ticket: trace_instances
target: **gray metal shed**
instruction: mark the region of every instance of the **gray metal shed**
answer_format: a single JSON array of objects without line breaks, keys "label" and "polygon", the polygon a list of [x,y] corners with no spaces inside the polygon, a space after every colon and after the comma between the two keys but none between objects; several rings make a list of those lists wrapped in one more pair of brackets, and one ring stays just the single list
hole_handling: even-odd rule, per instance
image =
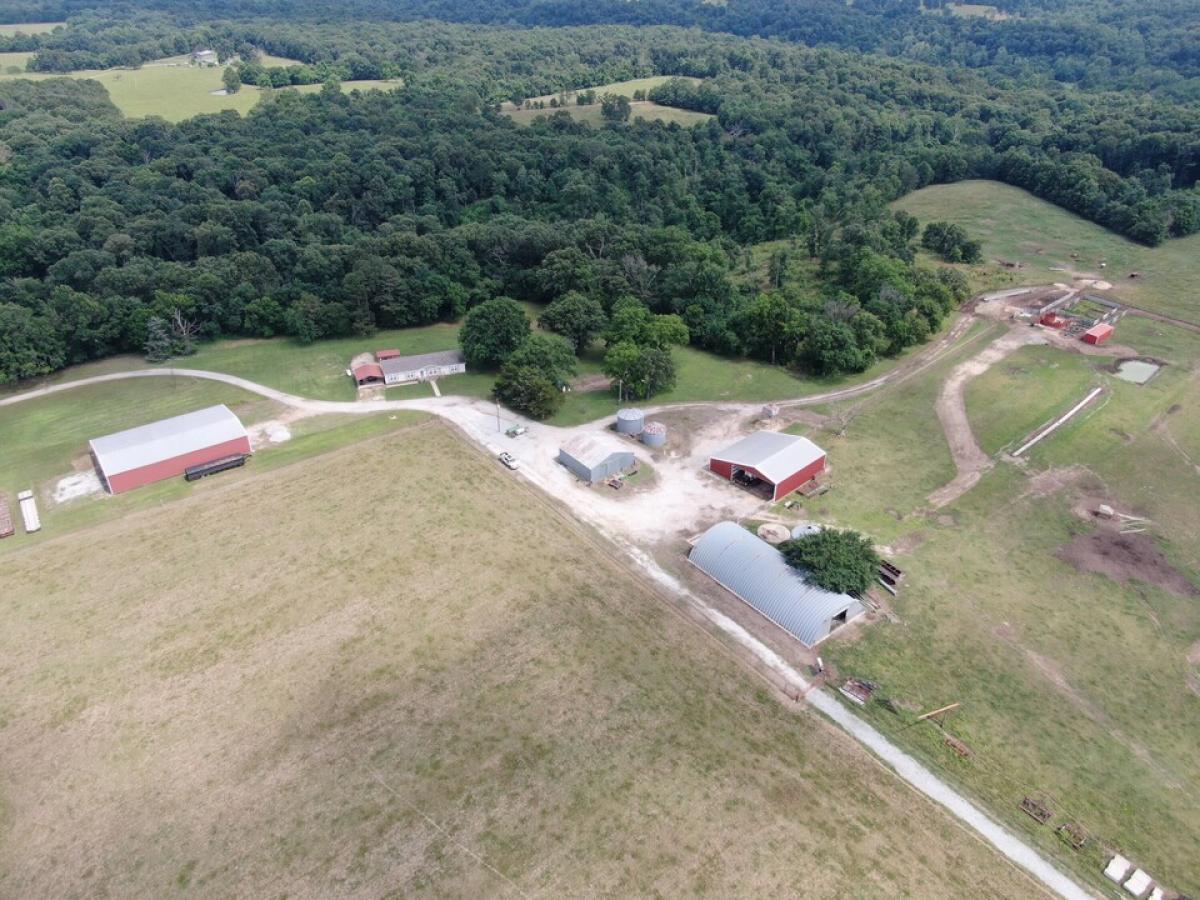
[{"label": "gray metal shed", "polygon": [[598,436],[586,435],[579,435],[562,444],[558,456],[558,461],[582,479],[591,483],[602,481],[634,465],[634,454],[617,444]]},{"label": "gray metal shed", "polygon": [[842,625],[864,613],[863,605],[852,596],[831,592],[807,582],[801,573],[787,563],[779,551],[733,522],[721,522],[709,529],[694,545],[689,555],[689,561],[776,625],[810,647],[814,646]]}]

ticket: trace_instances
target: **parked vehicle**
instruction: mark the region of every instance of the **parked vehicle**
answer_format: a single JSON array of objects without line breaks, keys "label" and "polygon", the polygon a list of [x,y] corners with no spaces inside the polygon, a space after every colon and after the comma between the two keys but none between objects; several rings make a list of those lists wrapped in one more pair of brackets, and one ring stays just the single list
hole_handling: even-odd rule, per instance
[{"label": "parked vehicle", "polygon": [[498,457],[499,461],[504,465],[511,470],[515,470],[519,468],[519,461],[508,452],[501,452]]},{"label": "parked vehicle", "polygon": [[506,434],[509,437],[516,437],[525,433],[527,429],[523,425],[517,424],[507,429]]}]

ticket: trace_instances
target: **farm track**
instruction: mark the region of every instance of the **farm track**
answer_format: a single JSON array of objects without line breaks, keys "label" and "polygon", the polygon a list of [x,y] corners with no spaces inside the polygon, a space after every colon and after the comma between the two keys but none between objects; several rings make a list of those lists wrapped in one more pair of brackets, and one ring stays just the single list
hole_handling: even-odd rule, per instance
[{"label": "farm track", "polygon": [[1192,321],[1179,318],[1156,312],[1132,305],[1121,300],[1122,305],[1128,308],[1133,315],[1174,325],[1196,333],[1200,333],[1200,325]]},{"label": "farm track", "polygon": [[[916,790],[940,806],[1052,893],[1074,900],[1093,896],[1033,849],[829,694],[819,690],[795,668],[726,615],[711,607],[656,562],[648,553],[604,529],[586,536],[598,550],[626,565],[631,558],[654,593],[672,609],[706,631],[728,651],[736,653],[743,664],[797,702],[805,701],[836,724]],[[468,423],[491,412],[487,401],[450,397],[402,401],[347,402],[314,400],[293,395],[233,375],[203,370],[167,368],[118,372],[47,386],[0,399],[2,407],[84,386],[129,378],[174,376],[200,378],[223,382],[278,402],[307,415],[334,414],[365,414],[403,410],[423,411],[438,415],[467,436],[474,437]],[[945,335],[921,353],[881,376],[862,384],[774,404],[782,408],[807,406],[859,397],[915,376],[933,365],[953,349],[977,320],[970,306]],[[699,407],[743,411],[761,410],[763,403],[691,402],[646,408],[650,413]],[[548,495],[530,482],[527,487],[531,496],[571,521],[580,533],[585,529]],[[475,440],[483,451],[490,450],[483,442]]]}]

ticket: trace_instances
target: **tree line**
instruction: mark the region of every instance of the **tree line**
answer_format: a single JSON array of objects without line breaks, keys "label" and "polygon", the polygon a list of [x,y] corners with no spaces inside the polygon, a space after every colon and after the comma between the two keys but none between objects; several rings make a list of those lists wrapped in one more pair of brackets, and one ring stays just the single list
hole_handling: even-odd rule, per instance
[{"label": "tree line", "polygon": [[[661,390],[673,344],[637,327],[609,344],[604,331],[641,313],[678,318],[691,345],[726,354],[745,354],[812,372],[857,371],[928,336],[966,289],[951,270],[927,270],[913,263],[921,225],[887,210],[889,201],[923,185],[969,177],[1004,177],[1150,241],[1196,229],[1197,112],[1171,103],[1109,96],[1103,109],[1078,94],[998,89],[984,78],[859,55],[666,29],[598,28],[525,32],[426,23],[380,27],[360,47],[406,72],[403,89],[345,97],[332,82],[315,96],[278,91],[246,118],[230,113],[184,121],[122,120],[97,83],[62,80],[0,83],[0,155],[0,372],[9,380],[144,346],[152,317],[169,323],[177,310],[203,340],[221,335],[291,335],[303,341],[450,320],[501,296],[547,304],[568,321],[562,303],[599,305],[606,354],[625,344],[606,365],[636,390]],[[704,78],[669,81],[650,93],[654,99],[716,112],[714,120],[691,129],[639,120],[592,128],[559,111],[519,128],[500,111],[500,101],[589,84],[656,73]],[[747,245],[786,239],[793,257],[816,261],[818,281],[801,286],[776,277],[762,294],[734,277]],[[282,53],[271,32],[318,45],[323,25],[263,22],[251,45]],[[943,233],[934,249],[949,260],[970,258],[971,237]],[[330,47],[352,46],[353,27],[329,26]]]}]

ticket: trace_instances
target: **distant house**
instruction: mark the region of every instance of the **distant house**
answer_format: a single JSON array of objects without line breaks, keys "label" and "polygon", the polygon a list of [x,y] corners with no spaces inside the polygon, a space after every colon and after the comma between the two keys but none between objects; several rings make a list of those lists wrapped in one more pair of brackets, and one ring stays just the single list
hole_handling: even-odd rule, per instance
[{"label": "distant house", "polygon": [[427,381],[455,374],[465,373],[466,369],[465,357],[459,349],[404,357],[393,354],[398,351],[383,350],[376,354],[385,384],[390,385],[416,381]]},{"label": "distant house", "polygon": [[562,445],[558,455],[558,461],[584,481],[594,483],[605,480],[634,466],[634,454],[619,444],[600,436],[578,435]]},{"label": "distant house", "polygon": [[220,60],[216,51],[209,49],[201,49],[195,51],[191,54],[191,58],[194,63],[201,65],[217,65]]}]

